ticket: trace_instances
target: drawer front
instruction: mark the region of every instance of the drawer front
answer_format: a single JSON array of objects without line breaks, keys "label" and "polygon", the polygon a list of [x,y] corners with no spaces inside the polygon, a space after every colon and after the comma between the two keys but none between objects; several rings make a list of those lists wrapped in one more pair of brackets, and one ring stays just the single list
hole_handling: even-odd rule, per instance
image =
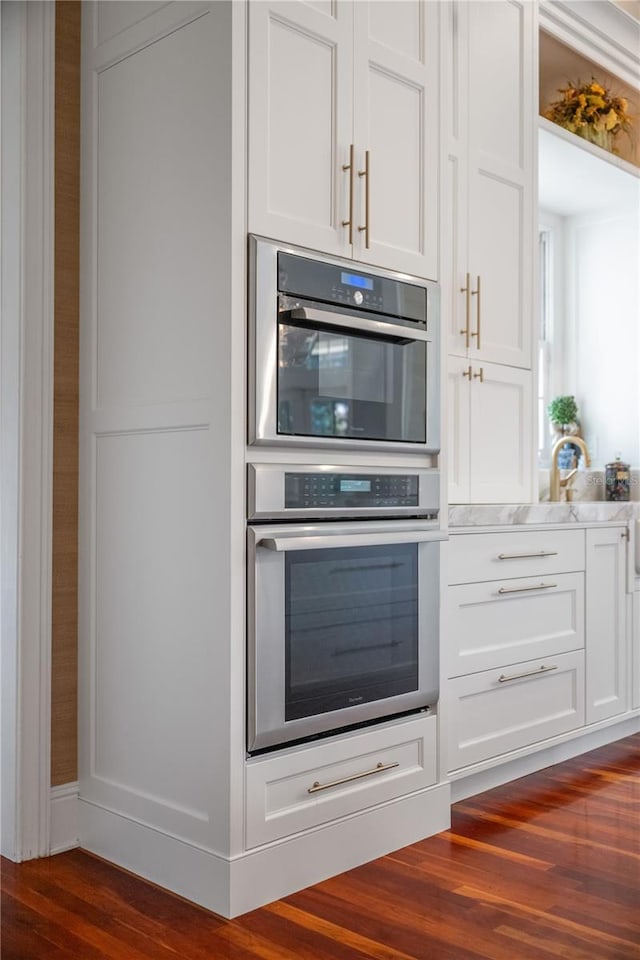
[{"label": "drawer front", "polygon": [[542,576],[552,573],[582,571],[585,567],[585,530],[528,531],[524,530],[484,534],[451,535],[448,554],[449,584],[468,583],[513,578]]},{"label": "drawer front", "polygon": [[336,741],[317,744],[275,757],[256,758],[246,762],[246,847],[250,848],[321,824],[432,785],[436,782],[436,716],[425,716],[356,734]]},{"label": "drawer front", "polygon": [[585,714],[584,681],[584,650],[520,664],[511,668],[487,671],[449,681],[450,716],[448,765],[450,771],[493,758],[583,726]]},{"label": "drawer front", "polygon": [[453,677],[584,648],[584,572],[511,580],[505,580],[450,586],[447,591],[449,638],[446,652],[449,676]]}]

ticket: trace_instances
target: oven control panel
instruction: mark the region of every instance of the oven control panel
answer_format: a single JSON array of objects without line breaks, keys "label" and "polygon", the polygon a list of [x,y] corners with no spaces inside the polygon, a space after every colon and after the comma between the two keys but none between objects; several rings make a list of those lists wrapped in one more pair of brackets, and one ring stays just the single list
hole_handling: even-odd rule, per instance
[{"label": "oven control panel", "polygon": [[380,517],[417,517],[437,522],[440,508],[440,483],[438,469],[410,469],[406,468],[303,464],[299,463],[248,464],[247,503],[247,519],[251,522],[273,519],[318,519]]},{"label": "oven control panel", "polygon": [[368,507],[403,507],[418,506],[418,476],[402,474],[318,473],[285,472],[285,509],[292,509]]}]

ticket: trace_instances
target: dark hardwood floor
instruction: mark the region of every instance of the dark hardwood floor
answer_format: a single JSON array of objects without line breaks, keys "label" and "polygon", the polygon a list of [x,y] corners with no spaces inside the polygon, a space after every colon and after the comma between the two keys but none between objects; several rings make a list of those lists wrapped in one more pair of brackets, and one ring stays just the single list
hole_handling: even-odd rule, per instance
[{"label": "dark hardwood floor", "polygon": [[336,960],[586,960],[640,960],[640,738],[639,734],[455,805],[452,829],[234,920],[223,920],[78,850],[20,865],[2,861],[2,959],[7,960]]}]

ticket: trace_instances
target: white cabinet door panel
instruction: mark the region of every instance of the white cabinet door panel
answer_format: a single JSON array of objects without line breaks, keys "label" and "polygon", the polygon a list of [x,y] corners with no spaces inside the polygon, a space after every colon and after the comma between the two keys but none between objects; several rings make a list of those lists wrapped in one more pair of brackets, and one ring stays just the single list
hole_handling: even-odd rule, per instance
[{"label": "white cabinet door panel", "polygon": [[249,848],[301,831],[432,785],[436,782],[437,717],[431,716],[353,733],[337,740],[331,740],[267,757],[249,760],[246,765],[246,841]]},{"label": "white cabinet door panel", "polygon": [[447,388],[447,405],[446,410],[448,443],[446,448],[449,500],[453,503],[465,503],[470,502],[470,380],[462,374],[470,368],[468,362],[462,358],[450,356],[448,365]]},{"label": "white cabinet door panel", "polygon": [[383,2],[376,1],[368,4],[369,11],[368,32],[369,39],[385,46],[411,60],[421,62],[423,53],[423,29],[424,3],[420,0],[394,0]]},{"label": "white cabinet door panel", "polygon": [[632,664],[633,675],[632,680],[632,697],[631,708],[636,709],[640,707],[640,592],[636,591],[632,597],[632,613],[631,636]]},{"label": "white cabinet door panel", "polygon": [[226,151],[220,148],[216,115],[206,88],[210,80],[211,16],[204,16],[96,74],[93,92],[95,99],[94,196],[90,199],[99,213],[95,222],[96,270],[94,283],[96,363],[95,400],[99,408],[144,406],[198,399],[210,395],[210,370],[214,359],[215,274],[210,265],[217,255],[211,236],[211,217],[217,203],[216,186],[227,174]]},{"label": "white cabinet door panel", "polygon": [[628,699],[627,684],[628,674],[626,635],[625,561],[626,541],[624,537],[627,528],[617,527],[587,530],[586,620],[587,624],[586,648],[587,652],[586,670],[587,724],[625,712]]},{"label": "white cabinet door panel", "polygon": [[448,589],[450,641],[448,645],[449,676],[457,676],[501,666],[505,663],[513,664],[539,657],[547,657],[584,647],[584,575],[580,573],[567,574],[459,585]]},{"label": "white cabinet door panel", "polygon": [[348,233],[341,220],[348,218],[348,174],[341,169],[347,163],[352,139],[352,12],[350,3],[335,5],[335,16],[329,16],[300,3],[255,3],[250,6],[249,97],[249,231],[333,253],[349,255]]},{"label": "white cabinet door panel", "polygon": [[510,0],[486,0],[468,3],[469,19],[469,137],[475,151],[500,163],[506,162],[519,169],[523,168],[525,132],[524,126],[527,119],[526,98],[530,94],[529,71],[523,70],[523,65],[530,66],[529,53],[525,48],[527,4]]},{"label": "white cabinet door panel", "polygon": [[530,305],[524,301],[525,292],[530,294],[530,284],[524,274],[531,269],[531,262],[525,256],[531,245],[525,234],[531,228],[530,218],[525,217],[526,199],[523,186],[504,179],[487,170],[478,169],[471,172],[469,186],[469,259],[472,287],[476,292],[480,276],[480,291],[472,296],[471,319],[472,338],[470,356],[523,367],[530,366]]},{"label": "white cabinet door panel", "polygon": [[584,571],[585,565],[585,531],[580,529],[573,530],[567,529],[532,530],[525,527],[514,530],[507,527],[504,531],[493,533],[476,533],[467,536],[453,535],[450,541],[449,550],[451,557],[449,583],[454,584],[528,577],[546,577],[553,574]]},{"label": "white cabinet door panel", "polygon": [[[370,152],[369,249],[363,230],[356,229],[354,240],[354,258],[437,280],[438,192],[438,5],[415,0],[395,0],[391,2],[355,3],[355,48],[354,135],[359,173],[365,169],[365,150]],[[357,225],[362,228],[366,221],[366,177],[357,175]]]},{"label": "white cabinet door panel", "polygon": [[471,390],[471,455],[470,459],[471,479],[471,497],[473,502],[488,503],[529,502],[531,498],[531,451],[532,381],[530,372],[511,367],[484,363],[480,367],[474,366],[474,373],[482,368],[483,380],[474,380]]},{"label": "white cabinet door panel", "polygon": [[584,651],[577,651],[517,665],[514,669],[495,669],[450,680],[450,695],[453,703],[449,725],[449,770],[486,760],[581,727],[584,722]]},{"label": "white cabinet door panel", "polygon": [[[531,335],[532,325],[535,143],[534,132],[537,107],[534,97],[535,45],[534,4],[512,0],[489,0],[485,2],[454,3],[443,12],[443,39],[448,167],[444,182],[445,221],[443,225],[444,255],[452,279],[449,336],[449,351],[474,359],[530,368],[532,359]],[[469,303],[465,292],[467,273],[474,293]],[[449,218],[454,236],[447,236]]]}]

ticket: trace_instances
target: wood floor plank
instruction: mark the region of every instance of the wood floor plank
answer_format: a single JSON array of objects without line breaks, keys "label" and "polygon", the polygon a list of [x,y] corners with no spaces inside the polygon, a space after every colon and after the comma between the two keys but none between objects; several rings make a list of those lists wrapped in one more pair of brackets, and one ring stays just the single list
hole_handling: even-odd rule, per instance
[{"label": "wood floor plank", "polygon": [[640,733],[621,741],[458,803],[453,808],[451,829],[229,922],[79,850],[17,865],[2,859],[2,960],[560,960],[640,960]]}]

